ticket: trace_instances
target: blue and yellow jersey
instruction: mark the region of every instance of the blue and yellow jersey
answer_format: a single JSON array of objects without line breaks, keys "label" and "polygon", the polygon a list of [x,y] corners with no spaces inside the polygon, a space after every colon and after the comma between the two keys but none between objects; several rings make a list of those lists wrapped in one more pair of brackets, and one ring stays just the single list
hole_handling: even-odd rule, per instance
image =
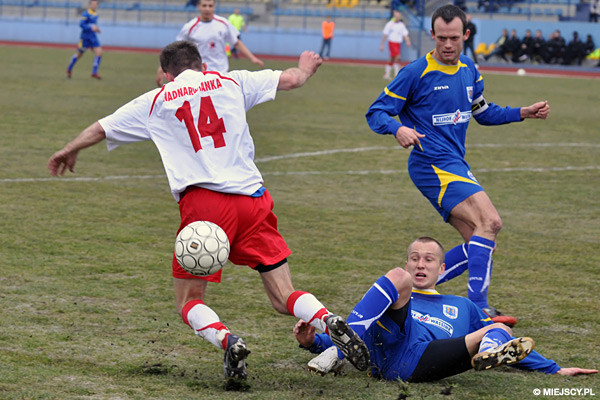
[{"label": "blue and yellow jersey", "polygon": [[81,38],[83,39],[92,37],[96,37],[96,32],[92,31],[92,26],[97,24],[99,16],[97,12],[90,9],[86,9],[82,14],[80,20],[79,25],[81,29]]},{"label": "blue and yellow jersey", "polygon": [[[370,107],[366,115],[367,122],[373,131],[380,134],[395,134],[399,127],[403,125],[413,129],[426,136],[420,140],[421,146],[414,149],[412,153],[419,152],[428,157],[437,157],[450,154],[464,159],[467,128],[472,116],[482,125],[499,125],[520,120],[520,108],[501,107],[491,103],[485,103],[483,98],[484,84],[483,78],[470,58],[462,54],[457,65],[447,65],[439,63],[430,52],[401,69],[395,79],[386,86],[384,90]],[[393,117],[399,117],[399,121]]]}]

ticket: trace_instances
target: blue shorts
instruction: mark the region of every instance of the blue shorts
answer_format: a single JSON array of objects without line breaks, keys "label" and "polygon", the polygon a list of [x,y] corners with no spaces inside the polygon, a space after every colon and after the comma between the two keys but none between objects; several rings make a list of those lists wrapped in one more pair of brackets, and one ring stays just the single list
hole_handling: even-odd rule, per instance
[{"label": "blue shorts", "polygon": [[408,169],[409,175],[415,185],[430,202],[442,217],[447,221],[453,208],[464,200],[483,189],[471,172],[468,164],[465,160],[451,157],[431,159],[425,158],[418,155],[413,151],[409,157],[408,164]]},{"label": "blue shorts", "polygon": [[78,51],[83,53],[84,52],[89,48],[94,48],[101,47],[100,43],[96,35],[88,37],[82,37],[79,42],[78,45]]},{"label": "blue shorts", "polygon": [[375,377],[393,381],[399,379],[406,381],[411,377],[430,341],[425,339],[429,337],[420,324],[415,323],[411,315],[410,301],[407,316],[402,327],[386,313],[364,333],[363,338],[370,352],[371,358],[371,375]]}]

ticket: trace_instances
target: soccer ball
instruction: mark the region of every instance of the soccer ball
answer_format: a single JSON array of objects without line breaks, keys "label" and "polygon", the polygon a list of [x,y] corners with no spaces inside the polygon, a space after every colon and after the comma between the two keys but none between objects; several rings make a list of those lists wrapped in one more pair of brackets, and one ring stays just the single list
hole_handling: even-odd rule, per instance
[{"label": "soccer ball", "polygon": [[193,275],[201,276],[205,276],[213,274],[219,271],[228,259],[230,249],[228,237],[222,228],[212,222],[206,221],[196,221],[189,224],[178,233],[175,243],[175,257],[182,268]]}]

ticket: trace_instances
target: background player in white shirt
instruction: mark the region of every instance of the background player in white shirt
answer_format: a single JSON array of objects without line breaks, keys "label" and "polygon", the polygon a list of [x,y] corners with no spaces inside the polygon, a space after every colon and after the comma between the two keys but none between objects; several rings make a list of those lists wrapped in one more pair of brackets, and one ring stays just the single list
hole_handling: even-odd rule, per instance
[{"label": "background player in white shirt", "polygon": [[[397,10],[393,10],[393,19],[386,24],[383,30],[383,34],[380,46],[380,51],[384,50],[385,43],[387,40],[390,54],[390,61],[385,66],[385,72],[384,79],[393,79],[400,69],[401,53],[401,44],[405,41],[410,48],[411,44],[408,30],[402,20],[402,14]],[[394,76],[391,76],[392,66],[394,70]]]},{"label": "background player in white shirt", "polygon": [[[239,32],[229,21],[228,19],[221,16],[215,15],[215,0],[201,0],[198,4],[199,16],[191,20],[183,26],[176,38],[177,41],[184,40],[188,40],[194,42],[198,48],[203,61],[207,64],[207,70],[212,71],[227,72],[229,69],[229,63],[226,51],[226,44],[228,43],[250,60],[262,68],[264,65],[263,61],[256,57],[245,45],[241,40],[238,40]],[[163,81],[163,71],[159,65],[156,78],[157,86],[161,86]]]},{"label": "background player in white shirt", "polygon": [[[291,252],[277,229],[277,217],[272,213],[273,201],[254,162],[254,146],[246,119],[246,112],[255,105],[274,99],[277,90],[288,90],[300,87],[316,72],[323,60],[315,53],[306,51],[301,54],[297,67],[279,71],[265,70],[253,72],[245,71],[220,72],[207,71],[195,45],[188,41],[177,41],[165,47],[160,56],[161,65],[169,82],[160,88],[149,91],[123,106],[111,115],[97,121],[50,158],[48,167],[52,175],[63,174],[66,169],[73,171],[79,151],[106,139],[109,150],[126,143],[148,140],[154,141],[161,156],[172,193],[178,202],[181,216],[180,230],[192,221],[203,220],[214,222],[226,231],[231,247],[229,258],[234,264],[247,265],[259,272],[269,299],[276,310],[310,322],[317,328],[328,331],[333,342],[341,346],[347,359],[360,369],[366,370],[369,362],[366,346],[341,317],[332,314],[310,293],[294,289],[287,259]],[[194,329],[195,333],[225,351],[225,376],[235,382],[247,377],[245,359],[249,353],[243,340],[229,331],[215,312],[203,302],[208,281],[220,282],[222,271],[206,277],[193,276],[183,270],[174,258],[172,263],[176,304],[183,321]]]}]

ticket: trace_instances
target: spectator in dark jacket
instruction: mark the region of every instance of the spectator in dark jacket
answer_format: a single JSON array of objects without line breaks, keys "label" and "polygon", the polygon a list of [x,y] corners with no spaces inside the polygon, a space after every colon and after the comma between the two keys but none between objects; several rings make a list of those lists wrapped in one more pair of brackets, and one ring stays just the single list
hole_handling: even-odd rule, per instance
[{"label": "spectator in dark jacket", "polygon": [[512,62],[524,62],[530,59],[532,54],[533,44],[534,39],[532,36],[531,30],[527,29],[525,35],[521,41],[520,40],[520,45],[518,49],[513,53]]},{"label": "spectator in dark jacket", "polygon": [[537,63],[542,62],[548,57],[547,52],[547,48],[546,41],[542,35],[542,31],[538,29],[532,42],[531,53],[530,58],[533,63]]}]

